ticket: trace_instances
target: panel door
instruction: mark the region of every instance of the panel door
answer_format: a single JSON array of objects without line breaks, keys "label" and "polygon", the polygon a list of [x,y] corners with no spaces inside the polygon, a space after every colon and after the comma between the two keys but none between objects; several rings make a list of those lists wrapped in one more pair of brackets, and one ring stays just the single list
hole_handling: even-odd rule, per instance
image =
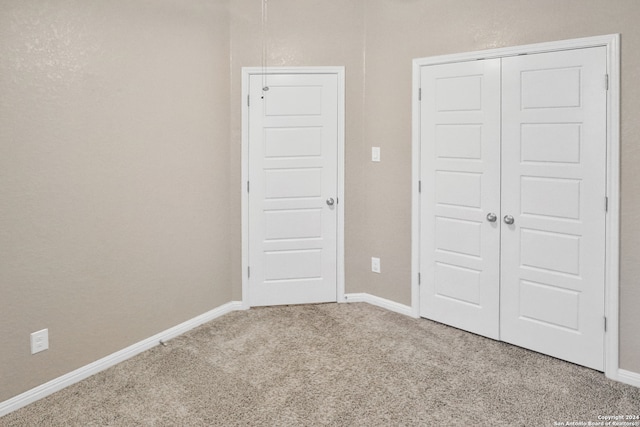
[{"label": "panel door", "polygon": [[420,212],[421,217],[420,256],[421,285],[420,290],[420,316],[493,338],[499,338],[499,250],[500,222],[487,220],[488,215],[500,216],[500,59],[485,60],[422,67],[421,74],[422,101],[420,106],[421,134],[421,178],[422,186]]},{"label": "panel door", "polygon": [[503,58],[502,216],[513,216],[513,224],[502,223],[501,340],[599,370],[604,369],[604,312],[605,236],[606,89],[605,84],[606,64],[604,47]]},{"label": "panel door", "polygon": [[[325,302],[337,301],[337,216],[336,212],[338,129],[338,77],[334,74],[281,74],[264,77],[254,74],[250,78],[249,135],[249,294],[250,306]],[[262,90],[266,83],[268,90]]]}]

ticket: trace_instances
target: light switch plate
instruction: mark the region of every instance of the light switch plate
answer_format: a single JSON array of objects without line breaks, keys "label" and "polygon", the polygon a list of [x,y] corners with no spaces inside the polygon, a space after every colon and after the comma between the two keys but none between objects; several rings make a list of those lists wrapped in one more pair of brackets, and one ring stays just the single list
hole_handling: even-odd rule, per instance
[{"label": "light switch plate", "polygon": [[372,147],[372,161],[375,162],[380,162],[381,160],[381,158],[380,147]]}]

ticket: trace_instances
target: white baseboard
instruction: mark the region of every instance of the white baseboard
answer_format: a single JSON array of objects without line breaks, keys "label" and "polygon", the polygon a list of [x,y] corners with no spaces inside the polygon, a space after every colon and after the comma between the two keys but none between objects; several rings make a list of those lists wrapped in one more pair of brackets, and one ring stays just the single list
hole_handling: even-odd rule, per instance
[{"label": "white baseboard", "polygon": [[633,372],[622,369],[618,369],[617,374],[617,378],[614,380],[630,385],[640,388],[640,373]]},{"label": "white baseboard", "polygon": [[[82,367],[0,403],[0,417],[5,415],[56,392],[158,345],[162,341],[167,341],[205,323],[231,312],[248,308],[239,301],[233,301],[157,334],[117,352]],[[389,300],[366,293],[351,293],[344,296],[344,302],[350,303],[355,302],[364,302],[398,313],[416,318],[411,307]],[[614,380],[640,388],[640,374],[618,368],[617,376]]]},{"label": "white baseboard", "polygon": [[350,293],[344,295],[344,302],[364,302],[401,314],[412,317],[416,317],[413,312],[412,307],[383,298],[366,293]]},{"label": "white baseboard", "polygon": [[243,309],[242,302],[232,301],[205,313],[130,346],[66,374],[0,403],[0,417],[54,393],[58,391],[128,359],[158,345],[162,341],[167,341],[194,328],[230,312]]},{"label": "white baseboard", "polygon": [[[351,293],[349,294],[345,294],[343,302],[349,303],[358,302],[364,302],[392,311],[412,317],[416,318],[418,317],[411,307],[389,300],[366,293]],[[622,369],[618,369],[615,377],[611,377],[612,380],[620,382],[640,388],[640,374]]]}]

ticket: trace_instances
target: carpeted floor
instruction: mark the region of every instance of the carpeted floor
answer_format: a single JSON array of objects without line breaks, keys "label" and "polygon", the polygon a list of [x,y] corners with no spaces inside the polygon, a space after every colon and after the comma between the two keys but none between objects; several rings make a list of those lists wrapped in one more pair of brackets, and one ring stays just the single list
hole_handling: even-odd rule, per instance
[{"label": "carpeted floor", "polygon": [[0,419],[0,426],[175,426],[283,426],[287,425],[382,426],[552,426],[570,422],[597,422],[599,416],[622,415],[640,415],[640,389],[607,380],[601,373],[422,319],[414,319],[363,303],[272,307],[231,313],[129,360]]}]

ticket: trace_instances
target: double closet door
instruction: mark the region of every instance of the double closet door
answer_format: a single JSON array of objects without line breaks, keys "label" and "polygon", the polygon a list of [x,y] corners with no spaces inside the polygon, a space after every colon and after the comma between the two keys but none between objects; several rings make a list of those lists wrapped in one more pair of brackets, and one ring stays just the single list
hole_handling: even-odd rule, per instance
[{"label": "double closet door", "polygon": [[589,48],[435,65],[421,67],[420,133],[421,137],[420,262],[420,316],[599,370],[604,370],[604,312],[606,176],[606,64],[605,47]]}]

